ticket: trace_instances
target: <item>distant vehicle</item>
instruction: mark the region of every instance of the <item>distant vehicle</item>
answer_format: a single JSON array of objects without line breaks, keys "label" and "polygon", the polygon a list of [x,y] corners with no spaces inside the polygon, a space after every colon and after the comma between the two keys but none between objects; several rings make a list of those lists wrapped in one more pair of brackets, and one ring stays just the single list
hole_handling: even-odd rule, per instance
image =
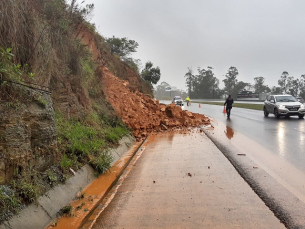
[{"label": "distant vehicle", "polygon": [[299,116],[300,119],[304,117],[305,113],[305,105],[300,102],[294,97],[290,95],[269,95],[264,103],[264,107],[263,109],[265,118],[266,117],[268,117],[269,113],[270,113],[274,114],[276,118],[280,118],[280,116],[287,116],[285,117],[292,116]]},{"label": "distant vehicle", "polygon": [[172,98],[172,103],[174,103],[176,105],[183,106],[184,104],[182,98],[179,96],[174,96],[173,100]]}]

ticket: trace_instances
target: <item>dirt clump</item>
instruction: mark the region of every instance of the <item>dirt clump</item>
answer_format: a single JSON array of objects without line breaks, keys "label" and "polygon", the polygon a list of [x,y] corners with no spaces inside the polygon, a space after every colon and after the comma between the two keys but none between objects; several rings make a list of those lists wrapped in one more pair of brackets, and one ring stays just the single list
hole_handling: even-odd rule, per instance
[{"label": "dirt clump", "polygon": [[198,114],[183,110],[181,107],[174,104],[164,105],[166,104],[160,104],[158,100],[155,100],[148,96],[143,94],[138,91],[133,92],[130,90],[128,81],[121,80],[113,75],[106,67],[101,67],[99,70],[103,87],[107,100],[114,108],[118,116],[120,116],[125,124],[131,128],[133,133],[137,140],[140,140],[147,136],[149,133],[175,129],[181,129],[191,127],[196,127],[202,125],[207,125],[211,124],[209,118],[201,114]]}]

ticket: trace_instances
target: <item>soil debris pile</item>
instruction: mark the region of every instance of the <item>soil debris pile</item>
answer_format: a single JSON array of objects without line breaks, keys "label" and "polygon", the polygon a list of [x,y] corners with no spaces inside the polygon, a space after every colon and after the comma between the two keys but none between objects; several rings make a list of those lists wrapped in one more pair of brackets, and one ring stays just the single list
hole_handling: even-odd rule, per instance
[{"label": "soil debris pile", "polygon": [[127,81],[121,80],[114,76],[106,67],[99,69],[102,76],[102,84],[108,101],[114,108],[118,116],[120,116],[125,124],[131,128],[135,137],[139,140],[145,137],[152,132],[158,132],[171,129],[180,129],[190,127],[194,127],[202,125],[210,125],[210,119],[202,114],[198,114],[183,110],[180,106],[175,106],[175,104],[171,104],[167,105],[158,103],[160,102],[151,98],[137,91],[133,92],[129,89],[129,82]]}]

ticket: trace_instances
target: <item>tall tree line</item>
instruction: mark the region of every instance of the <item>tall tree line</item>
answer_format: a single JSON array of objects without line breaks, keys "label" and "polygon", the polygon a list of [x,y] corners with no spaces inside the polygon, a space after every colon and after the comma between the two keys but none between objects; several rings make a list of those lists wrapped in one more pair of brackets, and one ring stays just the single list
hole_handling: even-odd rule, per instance
[{"label": "tall tree line", "polygon": [[192,69],[188,67],[188,71],[185,75],[186,79],[186,84],[188,88],[188,93],[190,97],[195,98],[208,98],[206,99],[220,98],[222,92],[219,88],[219,81],[214,75],[213,68],[211,67],[207,67],[207,69],[201,68],[197,68],[198,74],[194,75]]},{"label": "tall tree line", "polygon": [[228,70],[223,81],[225,87],[221,89],[219,87],[219,80],[215,77],[212,66],[205,69],[198,68],[197,70],[198,74],[194,74],[192,69],[190,67],[185,75],[186,84],[188,91],[188,95],[193,98],[215,99],[219,99],[230,94],[235,100],[238,94],[247,88],[251,88],[255,93],[261,93],[284,94],[290,94],[296,97],[301,96],[299,97],[305,98],[305,74],[301,75],[299,79],[289,75],[288,71],[283,71],[283,72],[278,81],[278,85],[271,88],[265,84],[265,78],[261,76],[255,77],[253,84],[237,80],[239,73],[237,67],[231,66]]}]

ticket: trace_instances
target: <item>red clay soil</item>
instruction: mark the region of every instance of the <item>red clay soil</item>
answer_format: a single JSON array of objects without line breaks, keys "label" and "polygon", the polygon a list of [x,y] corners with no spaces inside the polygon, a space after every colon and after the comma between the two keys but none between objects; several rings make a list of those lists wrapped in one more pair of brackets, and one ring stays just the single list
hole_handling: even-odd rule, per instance
[{"label": "red clay soil", "polygon": [[180,106],[160,104],[158,100],[154,100],[148,96],[141,93],[139,91],[131,92],[128,87],[129,83],[128,81],[121,80],[114,76],[107,68],[104,67],[99,69],[100,70],[102,83],[107,100],[114,108],[118,116],[120,116],[125,124],[131,128],[133,133],[137,140],[139,140],[147,136],[149,133],[175,129],[185,129],[189,127],[197,127],[201,125],[210,125],[210,119],[202,114],[198,114],[183,110],[182,110]]}]

